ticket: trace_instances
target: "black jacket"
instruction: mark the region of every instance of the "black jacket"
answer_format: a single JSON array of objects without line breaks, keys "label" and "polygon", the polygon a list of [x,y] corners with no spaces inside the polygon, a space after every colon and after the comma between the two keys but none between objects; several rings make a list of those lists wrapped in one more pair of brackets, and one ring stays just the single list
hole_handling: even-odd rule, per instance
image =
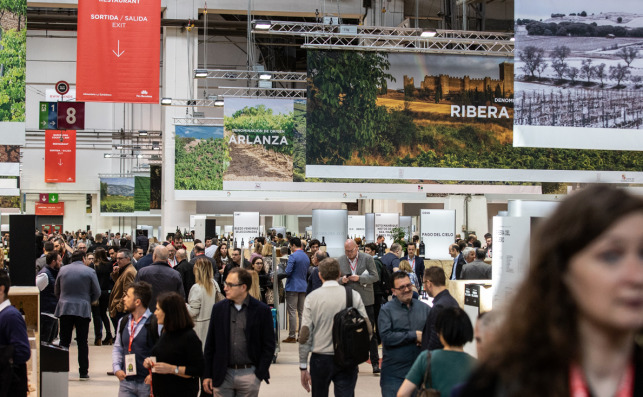
[{"label": "black jacket", "polygon": [[194,264],[184,259],[173,269],[178,271],[181,277],[185,294],[186,301],[188,300],[189,294],[191,288],[195,283],[195,278],[193,270],[194,268]]},{"label": "black jacket", "polygon": [[[255,374],[258,379],[268,381],[270,377],[269,370],[275,350],[275,337],[271,310],[267,305],[249,296],[249,301],[246,316],[246,335],[248,355],[256,369]],[[214,305],[204,349],[205,369],[203,377],[212,379],[214,387],[219,387],[224,381],[230,354],[230,307],[234,302],[226,299]]]},{"label": "black jacket", "polygon": [[152,286],[152,296],[148,306],[149,310],[153,313],[156,308],[156,303],[158,295],[165,292],[175,292],[182,296],[185,296],[182,279],[178,272],[171,268],[166,261],[153,262],[152,264],[140,270],[137,274],[135,281],[144,281],[150,283]]},{"label": "black jacket", "polygon": [[457,258],[457,261],[455,266],[453,266],[451,274],[448,279],[452,279],[454,271],[456,274],[456,280],[460,280],[463,267],[467,264],[461,252]]}]

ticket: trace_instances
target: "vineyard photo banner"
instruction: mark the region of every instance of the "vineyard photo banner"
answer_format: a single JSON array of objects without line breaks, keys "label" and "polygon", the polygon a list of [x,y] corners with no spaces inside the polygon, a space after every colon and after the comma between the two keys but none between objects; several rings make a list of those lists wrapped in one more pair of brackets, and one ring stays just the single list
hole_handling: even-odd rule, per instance
[{"label": "vineyard photo banner", "polygon": [[135,177],[108,177],[106,178],[100,178],[100,211],[102,216],[122,216],[126,214],[133,214],[135,210]]},{"label": "vineyard photo banner", "polygon": [[306,180],[317,178],[337,178],[349,182],[367,179],[392,179],[423,183],[436,181],[525,182],[594,182],[598,180],[611,183],[643,181],[640,166],[643,156],[635,151],[585,150],[560,149],[553,146],[542,148],[521,147],[514,139],[514,59],[477,56],[387,53],[363,53],[351,51],[309,51],[306,140]]},{"label": "vineyard photo banner", "polygon": [[634,0],[607,3],[596,0],[570,0],[565,2],[546,0],[540,2],[516,1],[515,81],[515,110],[514,145],[524,147],[624,150],[643,150],[643,47],[641,43],[643,36],[643,2]]},{"label": "vineyard photo banner", "polygon": [[[294,101],[290,99],[272,99],[226,98],[224,112],[224,126],[175,126],[175,191],[222,191],[226,184],[242,181],[263,182],[282,182],[291,183],[294,179],[293,165],[295,128],[296,122]],[[300,105],[299,118],[305,117],[304,105]]]}]

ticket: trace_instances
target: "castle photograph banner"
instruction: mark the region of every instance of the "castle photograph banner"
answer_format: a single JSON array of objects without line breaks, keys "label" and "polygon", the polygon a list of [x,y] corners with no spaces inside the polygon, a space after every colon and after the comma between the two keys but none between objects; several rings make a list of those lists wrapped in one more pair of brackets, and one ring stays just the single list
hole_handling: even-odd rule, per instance
[{"label": "castle photograph banner", "polygon": [[537,2],[522,1],[516,3],[516,25],[515,61],[516,67],[515,146],[621,150],[643,150],[643,2],[636,0],[626,0],[608,3],[597,0],[570,0],[566,1],[545,0]]},{"label": "castle photograph banner", "polygon": [[333,178],[351,181],[363,179],[396,180],[424,183],[439,181],[524,182],[589,182],[631,183],[643,180],[640,165],[643,160],[640,151],[574,150],[553,145],[537,148],[515,143],[514,133],[514,59],[484,56],[316,51],[309,51],[306,140],[306,179]]}]

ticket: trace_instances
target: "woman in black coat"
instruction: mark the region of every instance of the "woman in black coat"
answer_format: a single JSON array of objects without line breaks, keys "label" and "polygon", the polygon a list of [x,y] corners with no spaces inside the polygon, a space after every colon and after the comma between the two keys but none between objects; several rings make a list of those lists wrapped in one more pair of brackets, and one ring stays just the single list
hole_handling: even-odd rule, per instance
[{"label": "woman in black coat", "polygon": [[199,390],[199,378],[202,374],[204,369],[204,361],[201,342],[193,328],[194,324],[187,310],[185,301],[182,296],[174,292],[169,292],[159,296],[155,313],[159,324],[163,326],[163,331],[157,343],[152,349],[152,354],[156,359],[155,363],[150,357],[145,359],[144,366],[152,371],[152,389],[154,397],[173,397],[177,396],[188,397],[197,397]]}]

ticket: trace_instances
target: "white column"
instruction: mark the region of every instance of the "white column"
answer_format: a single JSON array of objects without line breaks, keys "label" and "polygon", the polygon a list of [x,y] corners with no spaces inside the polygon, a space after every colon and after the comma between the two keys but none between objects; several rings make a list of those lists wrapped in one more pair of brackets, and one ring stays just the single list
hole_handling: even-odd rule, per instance
[{"label": "white column", "polygon": [[[196,81],[192,78],[193,70],[197,64],[197,53],[198,33],[195,29],[189,34],[180,28],[164,27],[163,48],[162,90],[161,97],[166,97],[180,99],[191,99],[192,93],[196,93]],[[182,229],[189,227],[189,216],[196,213],[196,201],[176,201],[174,195],[174,186],[175,140],[173,118],[185,115],[185,108],[179,107],[163,106],[162,111],[163,151],[162,188],[162,228],[161,237],[170,232],[175,232],[177,225]],[[190,48],[191,62],[187,60],[188,48]]]}]

